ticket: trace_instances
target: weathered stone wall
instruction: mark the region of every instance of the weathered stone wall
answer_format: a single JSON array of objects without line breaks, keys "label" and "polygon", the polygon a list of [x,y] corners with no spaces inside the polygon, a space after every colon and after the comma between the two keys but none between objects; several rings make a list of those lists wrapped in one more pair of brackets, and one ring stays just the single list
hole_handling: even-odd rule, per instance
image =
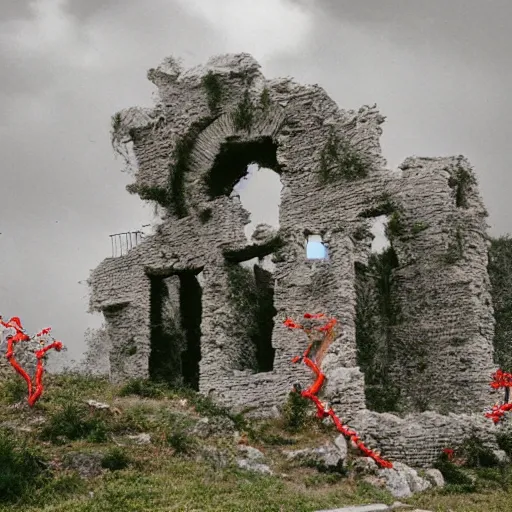
[{"label": "weathered stone wall", "polygon": [[[111,368],[113,381],[149,376],[151,288],[149,276],[169,277],[183,269],[201,273],[202,294],[200,390],[231,406],[259,406],[261,415],[282,402],[294,381],[309,382],[310,376],[304,367],[290,365],[290,359],[304,350],[306,340],[297,332],[290,332],[281,324],[286,316],[298,317],[305,312],[324,312],[337,318],[341,328],[322,365],[328,378],[327,395],[345,418],[355,418],[365,409],[364,378],[356,363],[356,263],[367,264],[371,240],[367,235],[371,217],[390,213],[394,228],[392,243],[398,257],[398,268],[394,269],[395,297],[401,311],[390,333],[391,360],[390,371],[400,391],[401,408],[406,411],[479,411],[488,401],[487,382],[492,363],[493,322],[486,268],[485,214],[476,186],[465,174],[462,186],[456,180],[467,161],[452,159],[411,159],[405,162],[402,177],[385,169],[379,142],[384,117],[373,107],[364,106],[358,111],[342,111],[319,86],[303,86],[288,79],[265,80],[252,56],[242,54],[214,57],[206,65],[183,71],[171,59],[147,74],[157,87],[159,102],[153,110],[131,108],[115,115],[113,140],[118,146],[132,140],[138,166],[131,192],[160,203],[169,212],[157,232],[123,257],[105,260],[91,275],[91,308],[104,312],[112,345]],[[230,264],[273,253],[274,305],[277,312],[271,343],[276,353],[272,372],[256,373],[240,362],[254,357],[230,301]],[[233,186],[246,172],[247,165],[254,162],[275,168],[282,182],[279,230],[261,239],[248,241],[243,230],[250,217],[237,200],[229,196]],[[305,245],[307,234],[320,234],[330,253],[327,261],[307,260]],[[399,442],[400,428],[389,428],[389,450]]]}]

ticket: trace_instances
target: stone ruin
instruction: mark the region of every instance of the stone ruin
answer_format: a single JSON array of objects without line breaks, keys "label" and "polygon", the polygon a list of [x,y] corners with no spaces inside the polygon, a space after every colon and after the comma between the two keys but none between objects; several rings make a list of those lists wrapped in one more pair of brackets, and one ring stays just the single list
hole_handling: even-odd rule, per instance
[{"label": "stone ruin", "polygon": [[[104,312],[109,339],[111,379],[118,383],[133,378],[158,378],[192,387],[223,404],[259,416],[271,415],[285,401],[293,382],[310,383],[311,375],[303,366],[289,364],[292,357],[303,352],[307,339],[281,325],[285,317],[299,318],[306,312],[322,312],[337,318],[341,327],[322,364],[328,380],[325,395],[338,413],[389,458],[418,467],[431,465],[442,449],[475,432],[493,445],[493,425],[482,414],[495,400],[488,385],[493,366],[494,319],[487,268],[488,255],[487,216],[471,166],[464,157],[407,158],[397,171],[388,170],[379,143],[384,118],[374,106],[342,111],[319,85],[301,85],[288,78],[265,79],[257,62],[248,54],[215,56],[204,65],[185,70],[172,58],[147,74],[159,91],[154,109],[130,108],[117,113],[112,120],[112,142],[134,172],[135,182],[127,187],[129,192],[160,205],[166,213],[156,232],[123,256],[104,260],[91,274],[91,310]],[[278,228],[260,224],[249,240],[245,232],[251,216],[232,192],[235,185],[246,176],[249,163],[276,172],[282,184]],[[386,215],[389,246],[381,253],[372,252],[372,224]],[[327,255],[308,259],[306,248],[311,237],[321,240]]]}]

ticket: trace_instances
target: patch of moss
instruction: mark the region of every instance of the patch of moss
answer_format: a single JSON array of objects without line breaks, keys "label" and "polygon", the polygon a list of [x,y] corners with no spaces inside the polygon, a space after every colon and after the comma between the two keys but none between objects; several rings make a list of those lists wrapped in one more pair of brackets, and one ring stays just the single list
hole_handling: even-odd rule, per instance
[{"label": "patch of moss", "polygon": [[455,231],[455,239],[449,243],[447,250],[443,257],[445,263],[451,265],[456,263],[463,258],[464,254],[464,241],[463,234],[461,228],[457,227]]},{"label": "patch of moss", "polygon": [[320,158],[319,175],[321,183],[325,184],[334,182],[340,179],[354,180],[368,176],[368,165],[365,161],[360,152],[356,151],[348,141],[343,139],[338,135],[333,127],[331,127],[326,143],[320,154]]},{"label": "patch of moss", "polygon": [[233,121],[236,129],[250,131],[254,120],[255,115],[254,106],[251,100],[249,90],[245,89],[242,100],[238,104],[233,114]]},{"label": "patch of moss", "polygon": [[491,244],[489,250],[488,271],[491,283],[491,290],[492,302],[494,309],[494,315],[496,322],[493,342],[494,348],[494,359],[496,364],[505,371],[512,372],[512,348],[511,344],[512,336],[512,238],[508,235],[497,238],[491,238]]},{"label": "patch of moss", "polygon": [[385,233],[388,238],[391,239],[395,237],[399,237],[404,235],[406,231],[405,225],[403,221],[403,215],[400,210],[396,209],[391,215],[385,229]]},{"label": "patch of moss", "polygon": [[168,202],[168,195],[167,190],[159,187],[151,186],[140,185],[133,183],[126,186],[126,190],[131,194],[138,194],[142,200],[154,201],[163,206],[167,206]]},{"label": "patch of moss", "polygon": [[209,71],[202,79],[202,85],[206,91],[207,97],[208,106],[210,111],[212,115],[218,115],[220,108],[220,104],[222,99],[223,93],[222,85],[218,76],[211,71]]},{"label": "patch of moss", "polygon": [[455,190],[456,207],[468,208],[467,194],[471,187],[477,184],[477,181],[471,169],[468,169],[462,165],[462,156],[459,156],[456,164],[447,169],[451,174],[449,181],[449,186]]},{"label": "patch of moss", "polygon": [[180,218],[186,217],[188,213],[185,194],[185,177],[189,170],[191,161],[190,158],[198,137],[217,117],[212,116],[206,116],[194,122],[191,126],[188,131],[177,143],[173,152],[170,169],[168,187],[167,206],[173,214]]},{"label": "patch of moss", "polygon": [[271,104],[270,97],[270,93],[267,87],[265,87],[262,92],[260,96],[260,104],[262,108],[263,111],[266,112],[269,110]]},{"label": "patch of moss", "polygon": [[273,253],[281,249],[285,246],[285,242],[279,234],[264,244],[255,244],[247,246],[240,250],[224,250],[223,253],[225,260],[234,263],[247,261],[257,257],[260,258]]},{"label": "patch of moss", "polygon": [[417,234],[427,229],[430,225],[427,223],[419,221],[414,223],[411,229],[412,234]]},{"label": "patch of moss", "polygon": [[385,215],[390,215],[398,209],[397,203],[388,194],[384,194],[375,200],[375,206],[364,210],[359,214],[359,217],[364,218],[373,218]]},{"label": "patch of moss", "polygon": [[199,218],[201,223],[205,224],[206,223],[211,219],[213,213],[211,208],[206,208],[199,213]]}]

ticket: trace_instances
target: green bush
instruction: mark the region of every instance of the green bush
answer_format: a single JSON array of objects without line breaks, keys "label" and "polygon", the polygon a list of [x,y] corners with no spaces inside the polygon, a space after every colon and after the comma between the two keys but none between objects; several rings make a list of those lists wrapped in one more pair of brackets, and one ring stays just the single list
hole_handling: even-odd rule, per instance
[{"label": "green bush", "polygon": [[310,406],[309,401],[296,391],[293,391],[289,393],[288,399],[283,408],[284,428],[292,433],[300,430],[308,423],[309,418],[308,411]]},{"label": "green bush", "polygon": [[472,436],[464,441],[461,447],[461,451],[465,460],[465,466],[473,468],[490,468],[499,466],[499,461],[495,454],[488,448],[484,446],[481,440],[474,436]]},{"label": "green bush", "polygon": [[500,449],[504,451],[507,455],[512,456],[512,434],[508,433],[501,433],[497,434],[496,439],[498,445]]},{"label": "green bush", "polygon": [[69,440],[87,439],[92,442],[105,442],[107,439],[107,424],[99,412],[90,413],[85,406],[83,407],[73,403],[63,406],[49,415],[47,421],[40,434],[41,438],[45,440],[49,440],[54,443],[58,443],[64,439]]},{"label": "green bush", "polygon": [[45,479],[49,476],[44,466],[44,460],[24,444],[19,445],[19,440],[4,430],[0,430],[0,502],[11,502],[23,500],[29,493],[42,485]]},{"label": "green bush", "polygon": [[4,403],[11,405],[20,402],[26,399],[28,393],[27,390],[27,384],[20,376],[14,375],[2,382],[0,389],[0,400]]},{"label": "green bush", "polygon": [[114,447],[107,452],[103,457],[101,461],[101,465],[102,467],[111,471],[115,471],[124,469],[129,466],[131,461],[130,457],[126,454],[124,450],[118,447]]},{"label": "green bush", "polygon": [[168,390],[168,386],[164,383],[142,379],[134,379],[124,385],[119,392],[120,396],[136,395],[145,398],[163,398]]},{"label": "green bush", "polygon": [[196,447],[196,443],[195,439],[188,434],[183,430],[179,428],[172,432],[169,432],[166,436],[166,440],[169,445],[174,449],[175,454],[180,455],[188,455],[194,452]]},{"label": "green bush", "polygon": [[456,485],[461,486],[468,487],[472,487],[474,484],[472,479],[461,469],[452,462],[448,460],[447,456],[443,454],[434,465],[435,468],[439,470],[442,474],[445,480],[446,484]]}]

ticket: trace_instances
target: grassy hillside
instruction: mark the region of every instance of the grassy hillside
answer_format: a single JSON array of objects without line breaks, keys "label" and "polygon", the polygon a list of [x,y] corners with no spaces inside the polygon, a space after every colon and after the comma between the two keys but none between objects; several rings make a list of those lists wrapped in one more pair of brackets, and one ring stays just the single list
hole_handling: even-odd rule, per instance
[{"label": "grassy hillside", "polygon": [[[76,512],[135,511],[249,511],[304,512],[356,504],[395,501],[387,492],[356,476],[352,468],[354,454],[349,454],[348,467],[332,471],[314,465],[310,467],[287,461],[282,451],[319,446],[336,437],[335,428],[304,416],[304,408],[300,403],[285,406],[282,418],[265,421],[248,421],[241,415],[235,416],[190,390],[170,390],[145,382],[133,382],[123,388],[113,386],[104,380],[70,375],[47,377],[45,394],[32,410],[26,404],[24,383],[15,376],[0,383],[0,511],[72,511]],[[503,511],[512,508],[512,495],[508,489],[510,469],[501,467],[470,470],[478,479],[476,485],[450,485],[443,490],[432,491],[405,501],[421,508],[435,510],[474,511]],[[238,447],[248,445],[260,450],[273,474],[262,474],[237,468]],[[105,411],[87,404],[88,399],[110,405]]]}]

